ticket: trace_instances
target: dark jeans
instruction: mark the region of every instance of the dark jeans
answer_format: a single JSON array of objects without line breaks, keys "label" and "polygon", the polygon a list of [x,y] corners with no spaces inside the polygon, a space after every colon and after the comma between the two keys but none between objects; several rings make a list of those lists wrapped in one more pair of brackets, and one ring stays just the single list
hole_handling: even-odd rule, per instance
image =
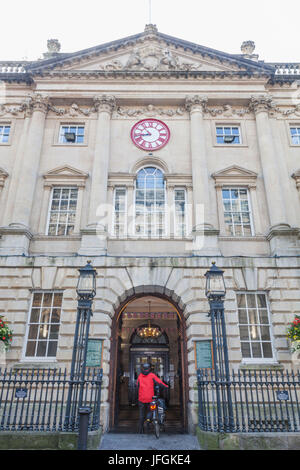
[{"label": "dark jeans", "polygon": [[149,407],[149,403],[143,403],[139,401],[138,403],[139,405],[139,432],[142,432],[143,430],[143,425],[148,413]]}]

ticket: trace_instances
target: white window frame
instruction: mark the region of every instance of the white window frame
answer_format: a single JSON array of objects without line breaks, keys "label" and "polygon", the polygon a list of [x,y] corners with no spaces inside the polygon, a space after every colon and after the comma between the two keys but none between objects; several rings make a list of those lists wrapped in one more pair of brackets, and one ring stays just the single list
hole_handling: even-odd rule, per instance
[{"label": "white window frame", "polygon": [[[174,189],[173,199],[174,209],[174,231],[175,237],[180,238],[186,238],[188,232],[187,215],[187,192],[185,187],[175,186]],[[184,193],[184,211],[183,216],[184,214],[184,220],[183,224],[184,228],[184,234],[180,233],[178,224],[176,206],[176,191],[183,191]]]},{"label": "white window frame", "polygon": [[54,190],[59,189],[61,190],[66,189],[70,190],[75,189],[77,190],[77,200],[75,213],[74,228],[74,232],[72,233],[75,233],[76,227],[76,220],[78,216],[78,210],[79,194],[79,190],[78,186],[72,186],[58,185],[52,187],[50,197],[48,209],[47,220],[46,227],[46,231],[45,235],[51,237],[67,237],[71,235],[66,234],[62,235],[54,234],[49,234],[50,219],[52,202],[53,200],[53,196]]},{"label": "white window frame", "polygon": [[[210,120],[211,126],[211,131],[213,147],[218,148],[244,148],[248,147],[247,135],[246,131],[245,120],[241,120],[237,121],[230,119],[224,119],[217,121],[212,119]],[[229,128],[237,127],[239,128],[240,144],[230,143],[217,143],[217,127],[231,127]]]},{"label": "white window frame", "polygon": [[[249,213],[250,223],[251,233],[250,235],[238,234],[227,234],[228,237],[241,238],[253,237],[255,235],[253,217],[253,213],[251,203],[251,199],[249,189],[247,186],[241,186],[235,185],[237,186],[224,185],[222,188],[222,203],[224,220],[225,228],[226,229],[228,225],[225,220],[225,212],[229,211],[225,211],[223,195],[223,190],[246,190],[247,192],[247,200],[249,209]],[[241,214],[243,212],[241,211],[237,213]],[[232,211],[231,214],[233,213]]]},{"label": "white window frame", "polygon": [[[268,291],[236,291],[237,318],[237,322],[239,338],[240,342],[240,349],[242,361],[242,364],[278,364],[277,356],[277,352],[275,346],[275,341],[273,329],[272,315],[270,305]],[[268,318],[269,324],[265,325],[257,323],[258,326],[268,326],[270,335],[270,341],[266,341],[271,344],[273,358],[244,358],[242,355],[242,349],[241,345],[242,341],[240,336],[240,332],[239,327],[242,326],[246,326],[246,324],[240,324],[239,320],[238,295],[246,295],[248,294],[263,295],[265,296]],[[263,340],[259,340],[260,344],[264,341]],[[247,312],[247,318],[248,316],[248,308],[246,308]],[[247,326],[251,325],[247,322]],[[251,341],[249,337],[249,344]]]},{"label": "white window frame", "polygon": [[[115,186],[114,188],[113,201],[113,207],[112,228],[112,232],[114,237],[119,238],[126,238],[128,233],[128,202],[127,197],[128,199],[128,193],[127,188],[128,187],[124,186],[119,185],[121,186]],[[125,192],[125,198],[124,205],[125,203],[124,218],[124,231],[123,235],[118,235],[116,232],[116,212],[115,208],[116,200],[116,194],[117,190],[124,190]]]},{"label": "white window frame", "polygon": [[[300,147],[300,123],[298,122],[294,122],[296,123],[289,122],[288,126],[289,138],[290,145],[293,147]],[[297,134],[298,140],[299,138],[299,143],[297,143],[297,144],[293,142],[293,138],[291,133],[291,129],[293,128],[297,128],[299,130],[299,134]]]},{"label": "white window frame", "polygon": [[[28,335],[29,337],[30,324],[31,326],[30,319],[33,306],[33,302],[34,294],[42,293],[43,294],[52,294],[54,299],[54,294],[62,294],[62,300],[60,308],[60,322],[58,323],[59,327],[59,331],[60,333],[60,328],[62,323],[61,318],[62,320],[63,308],[63,290],[56,289],[50,290],[36,289],[38,290],[32,290],[31,295],[30,305],[27,317],[24,346],[23,346],[21,362],[47,362],[45,363],[53,362],[57,362],[57,355],[59,343],[59,333],[58,334],[56,354],[55,356],[26,356],[27,345],[29,340]],[[49,345],[49,339],[46,340]],[[40,321],[37,325],[41,325]],[[38,343],[38,341],[35,342]],[[47,344],[47,350],[48,346]]]},{"label": "white window frame", "polygon": [[[59,130],[59,144],[68,145],[81,145],[85,143],[85,126],[84,124],[72,123],[68,123],[62,124],[61,122]],[[69,141],[64,142],[63,139],[65,133],[61,132],[64,127],[70,128],[74,128],[76,129],[75,134],[75,141],[73,142],[67,142]],[[81,142],[79,142],[76,140],[78,136],[78,130],[79,128],[83,128],[83,141]],[[70,130],[66,132],[71,132]]]},{"label": "white window frame", "polygon": [[[243,144],[241,127],[239,124],[233,125],[235,124],[226,124],[222,123],[224,124],[216,124],[215,129],[215,140],[217,145],[227,146],[228,145],[234,146],[238,146]],[[223,137],[223,140],[226,135],[233,137],[239,137],[239,142],[237,143],[231,142],[233,143],[220,142],[217,141],[218,137]],[[231,129],[231,133],[229,134],[225,134],[224,132],[224,128],[229,128]],[[232,134],[232,130],[234,128],[238,128],[239,132],[239,134]],[[223,134],[217,134],[217,129],[219,128],[223,128]]]},{"label": "white window frame", "polygon": [[[168,233],[168,222],[167,199],[167,186],[164,171],[159,167],[150,163],[149,165],[145,165],[138,170],[136,174],[136,179],[134,189],[134,238],[153,239],[159,239],[166,238]],[[139,172],[146,168],[154,168],[158,170],[162,173],[163,177],[164,187],[163,186],[164,194],[164,232],[160,235],[153,235],[149,236],[148,234],[144,233],[140,233],[136,232],[136,202],[137,180],[137,176]],[[145,233],[146,224],[144,224],[144,231]],[[155,233],[157,229],[157,225],[155,225]],[[145,215],[144,218],[145,221]]]},{"label": "white window frame", "polygon": [[[55,121],[52,145],[60,147],[87,147],[89,139],[89,120],[80,120],[75,118],[71,119],[63,121]],[[60,138],[61,129],[63,126],[74,127],[84,127],[84,142],[82,143],[71,142],[61,143]]]},{"label": "white window frame", "polygon": [[[4,122],[0,122],[0,127],[9,127],[10,129],[7,142],[4,142],[0,139],[0,145],[4,146],[11,145],[11,141],[13,130],[13,126],[12,122],[6,121],[2,121]],[[0,133],[0,137],[4,134],[2,134]]]}]

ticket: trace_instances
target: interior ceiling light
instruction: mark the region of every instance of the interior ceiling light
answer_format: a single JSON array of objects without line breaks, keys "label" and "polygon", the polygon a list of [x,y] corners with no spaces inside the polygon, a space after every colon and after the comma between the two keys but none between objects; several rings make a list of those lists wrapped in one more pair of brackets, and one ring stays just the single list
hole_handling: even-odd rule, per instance
[{"label": "interior ceiling light", "polygon": [[151,326],[150,318],[151,308],[151,301],[149,301],[149,317],[148,326],[145,326],[138,329],[138,335],[142,338],[158,338],[162,333],[159,327]]}]

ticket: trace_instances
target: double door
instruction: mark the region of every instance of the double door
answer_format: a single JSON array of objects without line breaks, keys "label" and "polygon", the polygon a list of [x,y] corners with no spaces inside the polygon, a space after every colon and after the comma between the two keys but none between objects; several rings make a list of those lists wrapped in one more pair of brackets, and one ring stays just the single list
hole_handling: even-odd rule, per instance
[{"label": "double door", "polygon": [[[164,383],[169,384],[169,350],[154,350],[149,348],[142,351],[140,350],[137,351],[133,350],[130,351],[130,368],[129,391],[129,403],[133,405],[137,404],[138,400],[138,389],[136,384],[138,376],[141,372],[142,364],[149,363],[151,366],[151,371],[161,379]],[[160,396],[166,399],[167,403],[169,400],[169,389],[162,388],[161,391]]]}]

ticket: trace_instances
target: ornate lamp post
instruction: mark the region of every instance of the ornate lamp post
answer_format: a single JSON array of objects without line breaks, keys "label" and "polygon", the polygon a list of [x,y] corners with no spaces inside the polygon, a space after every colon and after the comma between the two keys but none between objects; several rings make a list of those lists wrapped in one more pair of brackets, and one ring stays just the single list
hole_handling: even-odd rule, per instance
[{"label": "ornate lamp post", "polygon": [[[220,269],[212,262],[212,267],[205,273],[206,281],[206,293],[210,306],[210,310],[209,314],[211,321],[213,348],[213,358],[216,382],[218,416],[219,430],[224,430],[228,432],[233,428],[233,415],[232,402],[230,388],[230,378],[228,353],[224,307],[224,300],[226,293],[226,288],[223,273],[225,272]],[[226,386],[225,391],[223,387],[224,382]],[[220,391],[222,396],[221,400]]]},{"label": "ornate lamp post", "polygon": [[70,385],[66,411],[65,428],[74,430],[77,418],[77,410],[82,407],[85,374],[86,370],[86,360],[90,323],[90,319],[92,315],[92,303],[96,293],[96,278],[97,272],[92,266],[89,260],[86,266],[79,269],[79,277],[76,290],[78,297],[77,317],[75,331],[73,351],[70,376]]}]

